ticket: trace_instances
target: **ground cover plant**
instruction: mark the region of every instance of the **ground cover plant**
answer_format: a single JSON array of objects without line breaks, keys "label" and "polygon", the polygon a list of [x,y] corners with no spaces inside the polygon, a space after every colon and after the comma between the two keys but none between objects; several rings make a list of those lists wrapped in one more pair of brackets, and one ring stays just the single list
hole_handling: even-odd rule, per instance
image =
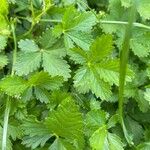
[{"label": "ground cover plant", "polygon": [[149,0],[7,0],[0,0],[0,113],[0,149],[4,150],[150,150],[150,44],[150,4]]}]

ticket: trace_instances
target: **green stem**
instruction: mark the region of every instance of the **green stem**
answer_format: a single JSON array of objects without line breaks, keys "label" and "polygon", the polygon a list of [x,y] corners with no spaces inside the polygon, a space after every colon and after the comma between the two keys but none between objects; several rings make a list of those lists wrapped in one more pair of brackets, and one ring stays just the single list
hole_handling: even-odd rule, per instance
[{"label": "green stem", "polygon": [[[8,127],[9,117],[11,106],[11,101],[9,96],[7,96],[6,103],[6,105],[4,117],[3,133],[2,140],[2,150],[6,150],[7,148],[7,143]],[[14,74],[14,65],[16,61],[17,49],[17,43],[15,31],[14,21],[11,25],[12,32],[14,41],[14,44],[13,57],[12,67],[11,76],[15,75]]]},{"label": "green stem", "polygon": [[31,6],[32,16],[32,20],[34,21],[32,21],[30,29],[19,38],[21,38],[26,36],[30,34],[32,31],[35,25],[39,22],[40,22],[41,17],[54,5],[49,4],[46,8],[45,10],[44,8],[44,12],[43,10],[39,15],[35,17],[35,15],[33,5],[31,1]]},{"label": "green stem", "polygon": [[8,127],[9,115],[11,106],[11,102],[9,96],[8,96],[6,101],[6,105],[4,117],[3,133],[2,140],[2,150],[6,150],[7,148],[7,135]]},{"label": "green stem", "polygon": [[17,41],[15,31],[15,27],[13,23],[11,26],[13,36],[14,44],[13,56],[12,67],[11,75],[13,76],[15,72],[14,71],[14,64],[16,63],[17,55]]},{"label": "green stem", "polygon": [[126,30],[124,39],[121,52],[120,61],[120,69],[119,86],[119,112],[120,122],[122,126],[124,133],[126,139],[129,144],[133,144],[132,141],[129,136],[126,129],[124,122],[123,106],[124,102],[124,93],[125,81],[127,66],[129,51],[130,45],[130,41],[132,34],[132,29],[135,18],[135,13],[136,15],[135,11],[136,13],[135,4],[131,9],[131,11],[128,24]]},{"label": "green stem", "polygon": [[44,22],[48,22],[57,23],[61,23],[62,21],[61,20],[49,19],[42,19],[39,21]]},{"label": "green stem", "polygon": [[[111,21],[107,20],[109,21],[105,20],[100,20],[100,23],[105,24],[110,24],[123,25],[128,25],[128,22],[120,21]],[[145,29],[149,29],[150,31],[150,26],[145,25],[140,23],[134,22],[133,25],[135,27],[144,28]]]}]

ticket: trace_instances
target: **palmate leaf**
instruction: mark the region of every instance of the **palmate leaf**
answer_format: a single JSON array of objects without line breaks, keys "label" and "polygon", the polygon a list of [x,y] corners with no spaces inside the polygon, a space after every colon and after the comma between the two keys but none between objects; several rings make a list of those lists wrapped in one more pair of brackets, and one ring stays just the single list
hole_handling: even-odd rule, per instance
[{"label": "palmate leaf", "polygon": [[[75,63],[83,65],[76,71],[76,73],[74,77],[74,85],[76,89],[80,92],[85,93],[89,92],[91,90],[96,96],[101,98],[102,100],[106,100],[110,98],[111,94],[111,85],[114,84],[118,85],[119,79],[119,60],[115,58],[111,58],[112,48],[112,37],[109,35],[102,35],[102,36],[96,39],[92,44],[89,51],[85,51],[79,48],[75,48],[71,49],[68,53],[71,59],[75,61]],[[129,79],[126,80],[130,80],[130,77]]]},{"label": "palmate leaf", "polygon": [[[54,55],[48,52],[44,52],[43,55],[43,65],[42,65],[45,71],[46,71],[51,75],[54,77],[55,76],[60,75],[58,76],[63,76],[64,78],[64,80],[66,80],[72,76],[70,76],[70,72],[71,72],[69,68],[70,68],[66,61],[57,57]],[[53,64],[51,65],[48,64]]]},{"label": "palmate leaf", "polygon": [[48,150],[75,150],[71,144],[66,142],[65,141],[65,140],[58,138],[57,138],[49,148]]},{"label": "palmate leaf", "polygon": [[[72,98],[67,97],[69,98],[64,99],[60,104],[57,109],[51,112],[50,113],[48,118],[46,119],[45,124],[49,129],[51,132],[52,133],[58,136],[63,139],[69,144],[71,144],[72,149],[76,149],[78,150],[83,149],[84,142],[83,133],[83,126],[82,117],[79,111],[77,106],[72,99]],[[64,146],[65,148],[65,145]]]},{"label": "palmate leaf", "polygon": [[83,133],[83,126],[82,117],[77,107],[72,98],[68,97],[62,101],[59,105],[57,109],[58,110],[53,110],[49,115],[43,122],[38,121],[33,117],[31,117],[23,122],[22,129],[24,130],[24,134],[26,135],[23,139],[23,145],[24,143],[27,147],[31,147],[33,149],[37,148],[39,146],[43,147],[46,142],[53,136],[56,135],[56,138],[52,145],[48,148],[51,150],[57,149],[64,150],[78,150],[83,149],[84,142]]},{"label": "palmate leaf", "polygon": [[40,52],[31,52],[27,53],[22,52],[18,53],[17,60],[17,61],[14,67],[17,75],[21,76],[23,75],[27,75],[31,72],[35,71],[36,70],[40,67],[41,60],[41,56]]},{"label": "palmate leaf", "polygon": [[[22,75],[26,75],[34,71],[42,65],[43,69],[51,75],[52,77],[57,76],[62,76],[66,81],[70,76],[70,71],[69,66],[65,60],[62,58],[66,56],[66,52],[64,48],[64,46],[61,39],[56,39],[52,34],[51,29],[47,29],[45,34],[41,35],[43,36],[38,39],[39,45],[43,46],[42,47],[40,50],[39,46],[32,40],[27,40],[29,39],[23,40],[22,39],[19,43],[19,47],[21,50],[17,58],[17,61],[15,65],[16,74],[21,76]],[[47,41],[48,39],[48,43]]]},{"label": "palmate leaf", "polygon": [[100,110],[91,110],[93,111],[89,111],[86,115],[86,122],[85,120],[87,130],[88,130],[87,134],[90,135],[94,133],[97,129],[100,129],[98,128],[106,124],[107,116],[107,115],[104,111]]},{"label": "palmate leaf", "polygon": [[[67,50],[68,49],[72,47],[73,47],[73,43],[77,43],[76,44],[84,49],[88,49],[90,45],[90,41],[91,43],[93,40],[91,34],[92,25],[93,27],[96,23],[96,19],[95,15],[91,12],[79,12],[73,7],[69,7],[65,12],[63,17],[62,22],[61,24],[56,26],[54,30],[54,33],[57,35],[64,34],[64,39]],[[88,34],[87,32],[88,30]]]},{"label": "palmate leaf", "polygon": [[37,72],[29,77],[28,84],[33,87],[38,87],[49,90],[55,90],[59,89],[60,86],[62,86],[63,80],[61,77],[55,76],[57,77],[52,77],[46,72],[40,71],[42,72]]},{"label": "palmate leaf", "polygon": [[149,9],[150,5],[149,0],[142,0],[144,1],[136,0],[131,1],[133,0],[121,0],[122,6],[126,7],[127,8],[131,6],[134,1],[136,4],[137,10],[141,17],[145,19],[150,19],[150,10]]},{"label": "palmate leaf", "polygon": [[5,93],[10,96],[16,96],[16,97],[18,96],[25,91],[28,86],[27,82],[23,79],[21,77],[15,76],[8,76],[4,78],[0,81],[0,89]]},{"label": "palmate leaf", "polygon": [[82,67],[76,71],[76,75],[74,77],[74,86],[79,92],[83,93],[87,93],[91,90],[97,97],[99,97],[104,100],[108,99],[111,95],[111,86],[107,83],[100,79],[99,75],[96,72],[93,68],[83,67]]},{"label": "palmate leaf", "polygon": [[37,72],[29,77],[28,82],[28,87],[24,93],[23,94],[23,99],[26,100],[30,100],[32,96],[33,92],[35,96],[35,97],[43,103],[44,101],[44,103],[48,103],[50,98],[50,95],[49,90],[57,90],[61,87],[63,82],[63,78],[56,76],[57,77],[52,77],[46,72],[40,71],[42,72]]},{"label": "palmate leaf", "polygon": [[45,127],[43,123],[38,121],[33,117],[31,116],[29,119],[25,120],[24,124],[23,122],[22,128],[24,132],[25,136],[26,135],[23,139],[22,145],[23,144],[27,146],[27,147],[31,147],[33,149],[37,148],[39,146],[43,147],[45,144],[51,137],[52,136],[51,133],[50,133],[48,128]]},{"label": "palmate leaf", "polygon": [[[149,55],[150,51],[149,47],[150,43],[149,41],[150,41],[149,35],[150,33],[148,31],[141,29],[134,28],[133,31],[133,35],[130,42],[130,46],[133,53],[139,57],[146,57]],[[130,3],[127,3],[131,0],[110,0],[109,8],[110,10],[109,14],[104,18],[104,20],[121,21],[127,21],[127,17],[129,12],[128,10],[130,9],[122,7],[123,4],[131,6],[130,5]],[[121,47],[123,42],[124,36],[125,26],[121,25],[111,25],[103,24],[105,25],[101,25],[105,33],[116,33],[119,38],[116,41],[116,43],[120,49]],[[137,3],[137,7],[141,6],[143,5],[143,1],[141,1],[137,0],[136,5]],[[145,9],[146,10],[144,6],[143,9]],[[149,5],[149,3],[146,4]]]},{"label": "palmate leaf", "polygon": [[106,126],[102,126],[102,127],[95,131],[91,137],[90,140],[90,144],[92,148],[92,149],[99,150],[107,150],[105,149],[112,150],[124,150],[123,147],[123,143],[122,143],[120,138],[116,135],[108,132],[106,128]]}]

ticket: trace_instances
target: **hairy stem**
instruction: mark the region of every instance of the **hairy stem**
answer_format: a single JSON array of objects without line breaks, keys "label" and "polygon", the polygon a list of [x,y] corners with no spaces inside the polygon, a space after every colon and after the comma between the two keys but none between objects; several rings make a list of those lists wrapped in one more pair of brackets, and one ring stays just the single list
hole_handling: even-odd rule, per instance
[{"label": "hairy stem", "polygon": [[[11,106],[11,101],[9,96],[7,96],[6,103],[6,105],[4,117],[3,133],[2,140],[2,150],[6,150],[7,148],[7,143],[8,127],[9,117]],[[17,49],[17,43],[15,31],[14,21],[11,25],[11,28],[13,36],[14,43],[13,58],[12,67],[11,76],[15,75],[14,74],[14,65],[16,61]]]}]

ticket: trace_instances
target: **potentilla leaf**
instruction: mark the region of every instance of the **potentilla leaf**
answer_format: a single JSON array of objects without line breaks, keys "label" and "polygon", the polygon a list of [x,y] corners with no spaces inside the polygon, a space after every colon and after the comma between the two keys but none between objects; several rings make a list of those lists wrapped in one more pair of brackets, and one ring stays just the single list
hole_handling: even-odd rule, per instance
[{"label": "potentilla leaf", "polygon": [[[82,93],[86,93],[90,91],[98,97],[99,97],[103,100],[105,100],[109,99],[112,93],[111,92],[111,85],[115,84],[116,85],[120,84],[119,83],[119,60],[111,56],[113,48],[112,44],[112,39],[111,35],[102,35],[102,36],[98,38],[91,44],[90,49],[89,51],[82,50],[81,48],[75,48],[68,50],[68,54],[72,60],[74,60],[76,64],[81,64],[81,67],[77,70],[75,75],[74,78],[74,85],[77,90]],[[129,72],[129,77],[128,75],[126,81],[131,81],[132,74],[131,76]]]},{"label": "potentilla leaf", "polygon": [[31,147],[33,149],[37,148],[39,146],[43,147],[45,144],[51,137],[52,136],[50,132],[49,133],[49,129],[44,126],[44,124],[36,119],[34,118],[36,117],[32,116],[31,117],[24,121],[23,126],[22,124],[22,128],[23,130],[25,135],[26,135],[23,139],[22,145],[23,144],[27,146],[27,147]]},{"label": "potentilla leaf", "polygon": [[28,53],[20,52],[19,54],[18,52],[17,61],[14,66],[15,70],[17,75],[21,76],[23,75],[27,75],[31,72],[35,71],[36,70],[40,67],[41,60],[41,56],[40,52],[32,52],[34,53],[30,52]]},{"label": "potentilla leaf", "polygon": [[62,19],[62,23],[59,25],[57,25],[54,31],[55,36],[56,35],[60,35],[63,34],[64,36],[65,45],[67,49],[72,48],[74,43],[86,50],[87,49],[89,49],[90,43],[91,41],[92,43],[93,38],[91,34],[91,30],[92,28],[96,23],[96,19],[95,15],[91,12],[78,12],[75,8],[71,6],[66,10]]},{"label": "potentilla leaf", "polygon": [[64,99],[58,106],[57,110],[50,112],[49,117],[46,119],[45,124],[49,129],[50,131],[51,132],[56,135],[65,140],[65,142],[72,144],[77,150],[83,149],[84,144],[83,131],[83,122],[81,114],[79,111],[78,107],[75,103],[73,99],[68,97],[69,98]]},{"label": "potentilla leaf", "polygon": [[[70,68],[67,62],[62,58],[66,56],[66,51],[63,44],[61,39],[56,39],[52,34],[51,29],[47,29],[45,33],[39,39],[39,44],[41,44],[42,48],[40,49],[38,45],[32,40],[27,40],[29,39],[23,40],[22,39],[19,43],[19,47],[21,50],[22,51],[18,53],[17,62],[16,62],[14,67],[16,71],[16,74],[20,76],[23,75],[28,75],[29,73],[34,71],[38,69],[41,65],[42,63],[43,70],[47,72],[53,77],[58,76],[62,76],[66,81],[69,77],[70,79],[70,74],[71,70],[68,68]],[[47,37],[50,42],[49,43],[48,41],[46,45],[46,39]]]},{"label": "potentilla leaf", "polygon": [[14,76],[8,76],[4,78],[0,81],[0,89],[5,93],[10,96],[14,96],[17,97],[22,93],[25,91],[28,86],[27,81],[21,78],[22,77]]},{"label": "potentilla leaf", "polygon": [[123,145],[123,143],[122,143],[120,138],[116,135],[108,132],[106,126],[102,126],[102,127],[95,131],[91,137],[90,140],[90,144],[92,148],[96,150],[101,150],[99,149],[103,150],[107,149],[112,150],[124,150]]},{"label": "potentilla leaf", "polygon": [[24,53],[35,52],[36,52],[40,50],[37,44],[32,40],[27,39],[25,40],[21,40],[18,42],[18,46],[22,52],[23,51]]}]

